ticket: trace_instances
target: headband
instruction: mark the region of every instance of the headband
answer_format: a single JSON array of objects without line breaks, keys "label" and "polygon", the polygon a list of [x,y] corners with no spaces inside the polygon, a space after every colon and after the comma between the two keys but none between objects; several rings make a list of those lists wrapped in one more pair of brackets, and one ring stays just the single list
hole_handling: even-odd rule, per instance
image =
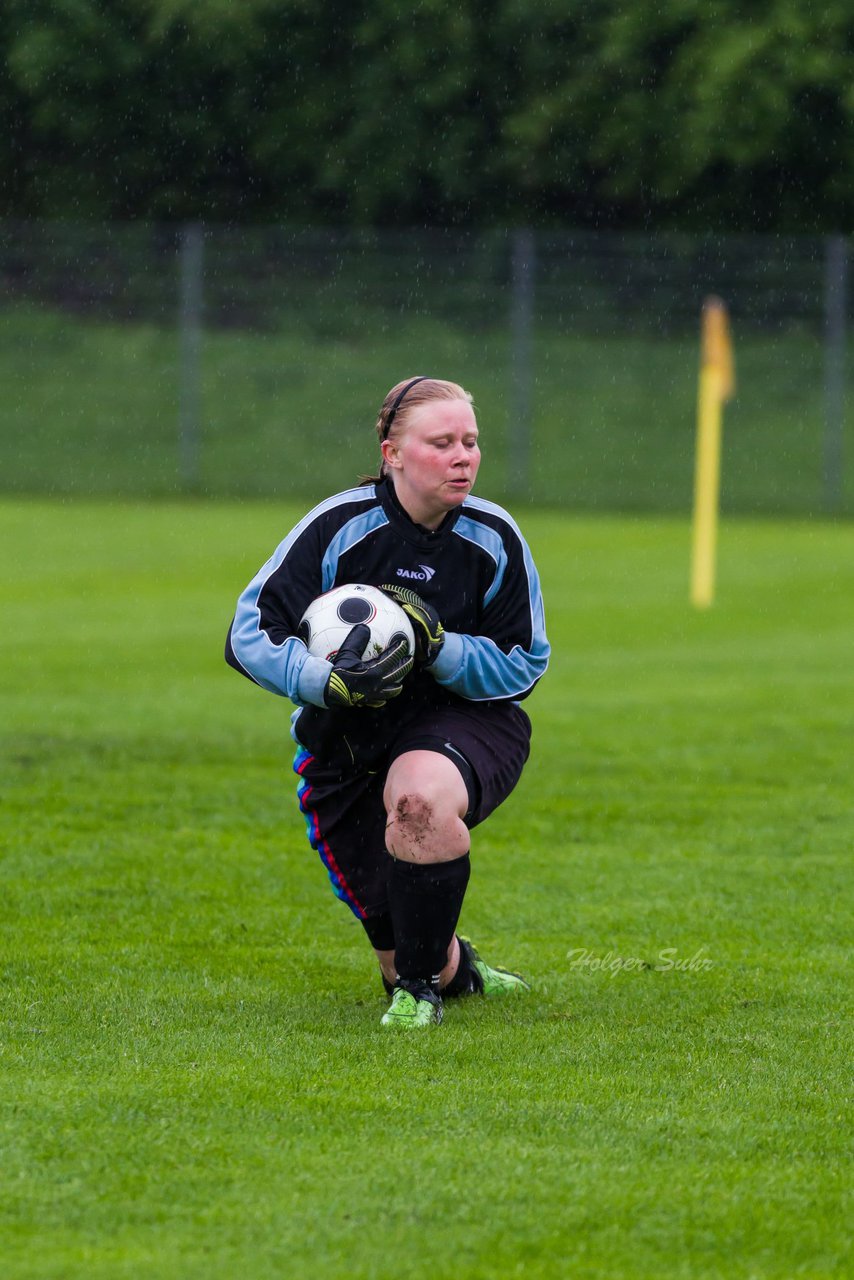
[{"label": "headband", "polygon": [[430,380],[426,374],[415,378],[406,383],[397,396],[390,410],[384,426],[382,438],[384,440],[388,438],[391,426],[395,415],[402,401],[410,389],[418,383],[425,380]]}]

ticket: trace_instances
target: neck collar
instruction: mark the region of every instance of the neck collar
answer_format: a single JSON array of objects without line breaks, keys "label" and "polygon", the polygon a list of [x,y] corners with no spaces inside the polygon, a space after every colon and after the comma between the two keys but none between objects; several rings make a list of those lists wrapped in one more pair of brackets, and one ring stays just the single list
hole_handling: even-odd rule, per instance
[{"label": "neck collar", "polygon": [[438,527],[433,530],[415,522],[406,511],[396,494],[393,481],[386,474],[381,485],[377,486],[377,491],[383,507],[391,522],[410,540],[416,540],[420,543],[428,542],[433,543],[453,528],[461,512],[461,507],[454,508],[447,513]]}]

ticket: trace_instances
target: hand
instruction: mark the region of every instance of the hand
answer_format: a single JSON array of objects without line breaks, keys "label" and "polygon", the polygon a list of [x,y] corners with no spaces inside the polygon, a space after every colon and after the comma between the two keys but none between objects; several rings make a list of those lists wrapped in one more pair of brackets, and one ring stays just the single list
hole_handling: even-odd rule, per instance
[{"label": "hand", "polygon": [[436,610],[411,589],[390,584],[383,584],[381,589],[388,594],[401,606],[413,625],[416,649],[416,660],[424,667],[430,667],[438,657],[444,643],[445,632]]},{"label": "hand", "polygon": [[332,669],[324,691],[324,699],[327,707],[382,707],[388,699],[401,694],[403,678],[412,670],[413,658],[409,655],[407,642],[403,639],[387,648],[375,658],[364,661],[362,655],[370,637],[370,630],[365,624],[356,624],[349,633],[334,658]]}]

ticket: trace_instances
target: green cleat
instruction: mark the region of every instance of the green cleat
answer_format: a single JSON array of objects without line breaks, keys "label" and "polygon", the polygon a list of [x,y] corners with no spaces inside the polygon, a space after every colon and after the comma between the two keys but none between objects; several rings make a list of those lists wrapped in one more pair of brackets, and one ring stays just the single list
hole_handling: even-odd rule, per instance
[{"label": "green cleat", "polygon": [[484,962],[469,939],[459,936],[459,942],[465,953],[478,984],[477,993],[487,997],[520,994],[530,991],[530,984],[520,975],[501,968],[492,967]]},{"label": "green cleat", "polygon": [[441,998],[426,984],[412,984],[414,989],[410,990],[399,985],[394,988],[391,1005],[380,1021],[382,1026],[406,1030],[438,1025],[442,1022],[443,1008]]}]

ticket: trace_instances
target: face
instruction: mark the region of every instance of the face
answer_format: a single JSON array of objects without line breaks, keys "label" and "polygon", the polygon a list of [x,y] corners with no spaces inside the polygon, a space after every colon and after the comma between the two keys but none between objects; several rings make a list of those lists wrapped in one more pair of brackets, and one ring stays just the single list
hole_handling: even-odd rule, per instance
[{"label": "face", "polygon": [[429,528],[436,528],[448,512],[464,501],[474,484],[480,461],[477,424],[471,405],[465,400],[435,400],[420,405],[407,415],[405,427],[395,439],[387,439],[382,446],[383,457],[393,478],[397,497],[413,520]]}]

